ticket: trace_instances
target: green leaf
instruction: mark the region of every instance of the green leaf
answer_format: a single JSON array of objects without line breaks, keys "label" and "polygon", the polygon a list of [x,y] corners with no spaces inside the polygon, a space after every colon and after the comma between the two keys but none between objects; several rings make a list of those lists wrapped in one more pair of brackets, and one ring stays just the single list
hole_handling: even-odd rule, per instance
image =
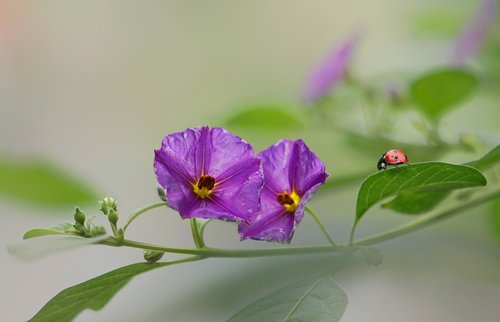
[{"label": "green leaf", "polygon": [[80,182],[72,176],[57,168],[53,164],[38,160],[19,160],[0,157],[0,195],[2,194],[22,202],[27,202],[37,206],[72,206],[85,203],[94,202],[97,200],[97,196],[91,189]]},{"label": "green leaf", "polygon": [[500,145],[498,145],[481,158],[477,160],[466,163],[464,164],[473,167],[480,170],[486,170],[491,167],[495,165],[496,163],[500,162]]},{"label": "green leaf", "polygon": [[425,191],[440,192],[448,190],[486,185],[486,178],[477,170],[471,167],[437,162],[425,162],[379,172],[368,177],[362,184],[358,194],[356,209],[356,219],[359,220],[370,207],[387,197],[409,191],[412,192]]},{"label": "green leaf", "polygon": [[462,69],[441,69],[427,74],[416,80],[411,85],[411,93],[414,100],[418,105],[424,114],[433,119],[437,119],[453,107],[455,107],[473,93],[478,84],[477,79],[470,73]]},{"label": "green leaf", "polygon": [[450,11],[450,8],[431,11],[426,11],[418,14],[413,17],[413,28],[416,33],[426,35],[448,37],[456,37],[457,32],[462,28],[465,18],[466,18],[462,11],[458,12]]},{"label": "green leaf", "polygon": [[117,269],[82,283],[66,289],[58,294],[47,303],[30,321],[37,322],[49,322],[56,321],[60,322],[71,321],[80,313],[86,309],[91,309],[96,311],[102,309],[121,288],[122,288],[135,276],[150,270],[181,262],[175,261],[173,262],[151,263],[137,263]]},{"label": "green leaf", "polygon": [[[398,194],[394,199],[382,205],[382,207],[394,210],[401,213],[410,214],[419,214],[427,212],[434,208],[451,194],[451,191],[433,191],[431,192],[420,191],[416,192],[406,192]],[[481,158],[464,164],[475,168],[479,170],[486,170],[500,161],[500,147],[499,145]]]},{"label": "green leaf", "polygon": [[63,235],[67,234],[63,231],[52,229],[36,228],[28,231],[24,233],[23,238],[23,239],[27,239],[49,235]]},{"label": "green leaf", "polygon": [[440,203],[450,195],[451,191],[443,190],[445,191],[434,191],[430,192],[424,191],[409,191],[403,192],[399,194],[392,200],[386,203],[382,204],[382,208],[390,209],[401,213],[408,214],[421,214],[429,211],[436,207]]},{"label": "green leaf", "polygon": [[[448,151],[442,147],[427,145],[410,144],[393,140],[391,138],[374,135],[368,136],[350,132],[346,132],[347,144],[355,147],[357,151],[362,151],[367,156],[378,157],[385,152],[394,147],[396,147],[400,150],[404,151],[410,158],[412,162],[417,161],[416,158],[420,158],[420,161],[428,160],[427,156],[431,155],[435,157],[445,154]],[[376,163],[374,163],[374,169],[376,169]],[[425,155],[425,159],[421,158]]]},{"label": "green leaf", "polygon": [[[97,243],[110,237],[105,235],[89,238],[65,235],[63,236],[58,235],[56,236],[47,236],[46,238],[38,239],[30,239],[17,243],[7,245],[7,248],[10,254],[21,259],[26,260],[34,259],[42,257],[52,253],[58,252],[78,247]],[[29,234],[35,234],[34,232]]]},{"label": "green leaf", "polygon": [[270,322],[285,322],[300,321],[331,322],[340,321],[348,302],[347,297],[343,289],[329,275],[319,278],[309,279],[284,287],[273,292],[252,303],[235,314],[226,321],[229,322],[238,322],[236,321],[257,322],[263,321]]},{"label": "green leaf", "polygon": [[295,108],[285,107],[270,105],[259,105],[255,106],[247,107],[235,114],[226,121],[226,125],[232,128],[271,131],[287,130],[301,128],[303,124]]}]

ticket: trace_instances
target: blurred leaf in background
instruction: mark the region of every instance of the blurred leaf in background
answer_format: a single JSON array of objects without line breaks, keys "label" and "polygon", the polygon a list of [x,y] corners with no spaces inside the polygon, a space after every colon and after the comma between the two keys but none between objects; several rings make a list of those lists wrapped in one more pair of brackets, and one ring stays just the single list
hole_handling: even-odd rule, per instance
[{"label": "blurred leaf in background", "polygon": [[423,113],[432,120],[438,119],[444,114],[463,101],[473,93],[479,83],[473,74],[463,69],[440,69],[424,75],[414,81],[411,86],[411,93],[414,100]]},{"label": "blurred leaf in background", "polygon": [[[37,238],[25,240],[21,242],[7,245],[8,250],[11,255],[23,260],[29,260],[38,259],[51,254],[83,246],[94,244],[109,238],[107,235],[102,235],[90,238],[86,238],[77,236],[61,235],[46,236],[48,231],[42,235],[43,232],[39,230],[38,232],[33,231],[28,234],[28,237],[33,237],[45,236],[46,238],[37,239]],[[33,235],[38,233],[38,236]]]},{"label": "blurred leaf in background", "polygon": [[60,206],[65,207],[69,206],[73,207],[78,204],[84,204],[98,201],[97,194],[88,186],[81,182],[76,178],[63,170],[46,161],[38,160],[22,160],[0,155],[0,194],[22,202],[29,203],[35,206],[54,207]]},{"label": "blurred leaf in background", "polygon": [[436,9],[432,11],[428,10],[428,11],[421,12],[412,17],[413,26],[413,30],[416,34],[424,36],[430,36],[451,37],[456,35],[457,30],[459,30],[463,23],[466,17],[466,12],[463,10],[453,10],[451,7],[446,9]]},{"label": "blurred leaf in background", "polygon": [[229,117],[225,123],[228,128],[234,130],[239,130],[244,129],[258,131],[264,131],[269,132],[299,129],[304,126],[303,122],[297,108],[295,107],[276,104],[255,104],[241,108],[240,111]]}]

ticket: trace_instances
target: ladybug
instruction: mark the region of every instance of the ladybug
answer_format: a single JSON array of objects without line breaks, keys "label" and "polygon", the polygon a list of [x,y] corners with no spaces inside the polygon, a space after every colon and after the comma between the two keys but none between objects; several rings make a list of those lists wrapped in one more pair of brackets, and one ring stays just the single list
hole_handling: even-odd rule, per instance
[{"label": "ladybug", "polygon": [[377,164],[377,167],[379,171],[381,170],[385,170],[388,165],[398,166],[396,165],[406,163],[409,161],[406,155],[403,151],[395,149],[392,149],[383,154],[379,160]]}]

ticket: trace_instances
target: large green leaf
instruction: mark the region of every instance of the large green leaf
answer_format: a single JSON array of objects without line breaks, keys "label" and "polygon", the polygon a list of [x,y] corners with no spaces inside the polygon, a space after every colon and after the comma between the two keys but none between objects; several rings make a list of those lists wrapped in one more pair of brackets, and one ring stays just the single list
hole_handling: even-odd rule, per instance
[{"label": "large green leaf", "polygon": [[295,108],[270,105],[259,105],[242,108],[243,109],[232,116],[226,121],[226,125],[231,128],[240,129],[246,129],[270,131],[287,130],[301,128],[303,124]]},{"label": "large green leaf", "polygon": [[414,100],[418,105],[424,114],[433,119],[438,118],[453,107],[455,107],[473,93],[478,83],[477,79],[470,73],[462,69],[441,69],[427,74],[416,80],[411,85],[411,93]]},{"label": "large green leaf", "polygon": [[0,157],[0,195],[5,195],[16,199],[23,202],[28,202],[38,206],[73,206],[76,204],[95,202],[98,198],[92,190],[72,176],[57,168],[53,165],[47,162],[38,160],[19,160]]},{"label": "large green leaf", "polygon": [[343,314],[348,301],[344,291],[333,279],[330,275],[319,278],[309,279],[284,287],[273,292],[252,303],[235,314],[226,321],[231,322],[243,321],[250,322],[259,322],[263,321],[270,322],[286,322],[299,321],[332,322],[339,321]]},{"label": "large green leaf", "polygon": [[[30,238],[21,242],[7,245],[7,248],[10,254],[21,259],[28,260],[42,257],[52,253],[58,252],[74,248],[97,243],[110,237],[105,235],[90,238],[86,238],[77,236],[61,235],[48,236],[40,239],[30,239],[37,234],[41,236],[42,231],[40,230],[36,231],[32,230],[27,232],[28,236],[24,238]],[[46,231],[45,235],[48,235]]]},{"label": "large green leaf", "polygon": [[426,162],[387,170],[376,173],[367,178],[362,184],[358,194],[356,209],[356,217],[358,221],[368,209],[376,203],[390,196],[406,192],[429,191],[441,193],[443,191],[469,187],[482,186],[486,185],[486,178],[477,170],[471,167],[437,162]]},{"label": "large green leaf", "polygon": [[392,200],[386,203],[382,204],[382,208],[390,209],[401,213],[413,215],[420,214],[427,212],[431,210],[439,204],[451,194],[451,190],[444,190],[442,191],[409,191],[403,192],[399,194]]},{"label": "large green leaf", "polygon": [[133,277],[142,273],[161,267],[191,261],[196,259],[196,257],[189,258],[171,262],[153,263],[137,263],[117,269],[82,283],[66,289],[58,294],[47,303],[30,321],[37,322],[49,322],[56,321],[60,322],[71,321],[80,313],[86,309],[99,310],[103,308],[119,290],[125,286]]},{"label": "large green leaf", "polygon": [[[382,205],[385,208],[391,209],[398,212],[408,214],[420,214],[431,210],[450,195],[451,191],[434,191],[430,192],[420,191],[415,192],[407,192],[398,194],[394,199]],[[498,146],[479,159],[474,161],[468,162],[464,164],[475,168],[479,170],[486,170],[494,165],[498,162],[500,162],[500,146]]]}]

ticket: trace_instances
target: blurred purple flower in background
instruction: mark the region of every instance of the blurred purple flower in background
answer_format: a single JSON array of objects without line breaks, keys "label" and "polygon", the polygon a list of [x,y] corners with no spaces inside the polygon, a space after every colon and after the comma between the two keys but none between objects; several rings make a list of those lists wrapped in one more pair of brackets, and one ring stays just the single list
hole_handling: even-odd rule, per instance
[{"label": "blurred purple flower in background", "polygon": [[473,56],[483,43],[495,20],[497,6],[495,0],[483,0],[481,3],[476,14],[472,18],[462,31],[455,45],[452,55],[452,64],[461,64],[465,61]]},{"label": "blurred purple flower in background", "polygon": [[319,100],[328,94],[329,91],[339,82],[343,79],[346,74],[350,60],[353,54],[353,51],[359,37],[358,34],[354,36],[351,36],[334,49],[326,58],[323,62],[312,71],[309,77],[304,90],[303,97],[304,102],[309,103],[313,103]]},{"label": "blurred purple flower in background", "polygon": [[197,128],[190,128],[184,131],[167,135],[163,140],[161,148],[155,151],[154,168],[159,184],[167,190],[167,204],[179,212],[182,218],[194,217],[226,220],[231,221],[248,221],[253,214],[260,209],[260,195],[263,183],[263,173],[260,163],[260,159],[255,157],[252,147],[242,139],[221,128],[211,128],[205,126]]},{"label": "blurred purple flower in background", "polygon": [[312,197],[320,185],[324,183],[328,175],[325,171],[325,165],[306,145],[302,140],[282,140],[257,155],[262,158],[262,165],[264,169],[264,187],[261,197],[261,211],[254,215],[249,223],[240,223],[239,228],[241,239],[250,239],[273,241],[289,243],[297,226],[303,219],[305,206]]}]

